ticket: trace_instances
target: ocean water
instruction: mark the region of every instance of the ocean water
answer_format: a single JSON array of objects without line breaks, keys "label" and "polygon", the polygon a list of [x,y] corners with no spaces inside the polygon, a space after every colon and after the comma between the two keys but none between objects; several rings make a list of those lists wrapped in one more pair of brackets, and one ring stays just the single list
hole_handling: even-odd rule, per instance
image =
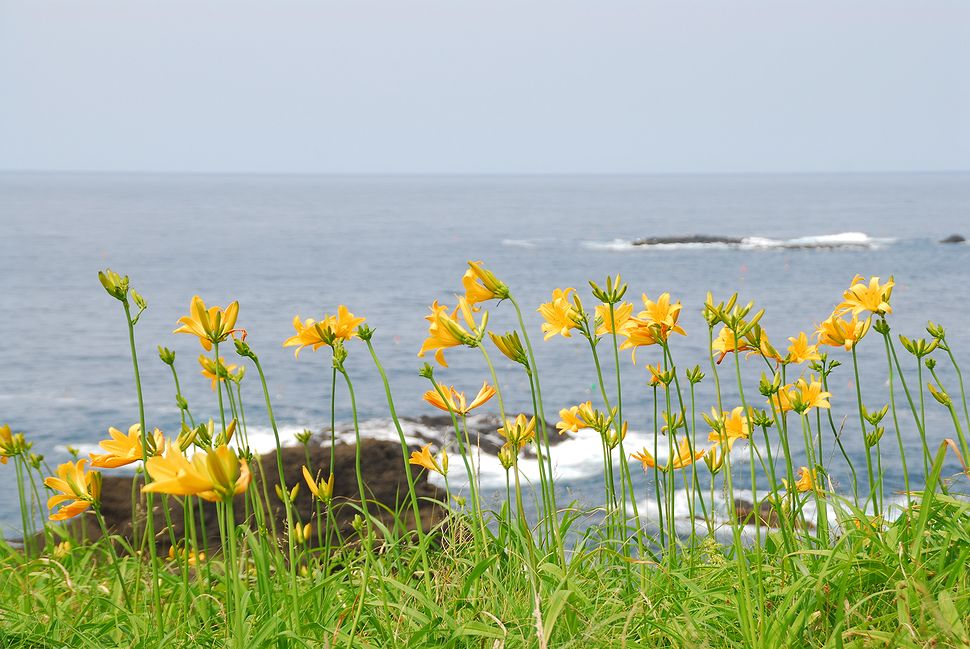
[{"label": "ocean water", "polygon": [[[707,331],[699,312],[708,289],[721,299],[735,291],[767,310],[762,322],[776,346],[828,316],[855,273],[896,278],[891,321],[895,333],[923,336],[927,318],[946,325],[959,362],[970,369],[970,245],[938,243],[947,234],[970,234],[970,174],[584,177],[362,177],[0,174],[0,422],[26,433],[51,466],[67,458],[67,444],[89,452],[110,426],[125,429],[139,418],[121,306],[102,290],[95,273],[106,266],[126,274],[150,303],[136,330],[149,425],[175,433],[179,421],[169,369],[157,359],[156,345],[174,348],[183,389],[196,418],[218,417],[215,394],[198,370],[199,343],[172,331],[195,293],[214,305],[240,300],[239,322],[265,367],[277,419],[287,440],[304,427],[320,430],[329,423],[330,353],[282,349],[294,316],[319,318],[344,303],[376,329],[374,343],[388,371],[398,412],[407,418],[436,413],[419,399],[429,384],[417,374],[428,306],[436,299],[453,306],[467,259],[479,259],[507,282],[522,305],[536,352],[548,420],[561,408],[599,395],[589,350],[581,338],[542,340],[536,307],[557,287],[575,286],[592,303],[586,281],[620,273],[630,285],[628,300],[668,291],[684,304],[682,323],[688,335],[671,343],[678,366],[706,365]],[[563,493],[586,504],[598,505],[602,486],[599,444],[588,430],[558,445],[553,457]],[[636,366],[623,354],[624,412],[631,429],[627,450],[652,443],[653,408],[643,363],[657,361],[655,350],[642,349]],[[348,363],[366,433],[378,437],[390,434],[383,391],[365,347],[351,343]],[[831,376],[833,416],[856,466],[863,467],[849,354],[834,348],[831,353],[847,363]],[[886,357],[873,331],[860,347],[861,385],[866,403],[877,408],[888,402]],[[445,352],[450,366],[436,370],[439,380],[474,393],[488,373],[477,350],[456,349]],[[264,448],[271,437],[254,370],[242,385],[254,445]],[[531,411],[528,385],[518,368],[498,357],[499,376],[510,412]],[[0,467],[0,525],[6,536],[17,536],[19,524],[12,466]],[[922,479],[919,442],[905,398],[899,393],[899,419],[914,482]],[[925,406],[929,439],[934,446],[954,433],[948,413],[929,398]],[[736,238],[736,243],[631,246],[635,239],[700,234]],[[888,421],[883,463],[888,490],[901,489],[902,477],[892,424]],[[764,365],[745,361],[746,398],[760,404],[756,380]],[[504,479],[493,457],[482,458],[485,484],[504,491]],[[515,324],[509,305],[490,306],[493,329],[504,330]],[[720,370],[727,406],[739,401],[732,382],[733,365],[726,359]],[[697,391],[698,412],[713,405],[713,383],[709,374]],[[830,469],[839,488],[849,491],[844,460],[832,454]],[[346,391],[338,385],[337,419],[345,425],[351,417]],[[941,354],[942,379],[955,392],[955,378]],[[916,387],[915,360],[904,354],[911,389]],[[636,486],[645,501],[650,493],[647,475]],[[612,376],[611,349],[603,345],[607,375]],[[826,457],[834,448],[830,433],[825,439]],[[228,362],[239,362],[230,346],[225,352]]]}]

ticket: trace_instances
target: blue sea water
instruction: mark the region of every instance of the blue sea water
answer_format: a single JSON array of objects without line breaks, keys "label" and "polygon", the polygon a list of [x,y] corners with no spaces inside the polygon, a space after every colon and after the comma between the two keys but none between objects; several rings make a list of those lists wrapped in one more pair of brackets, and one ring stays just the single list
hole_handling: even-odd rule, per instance
[{"label": "blue sea water", "polygon": [[[171,334],[195,293],[214,305],[240,300],[239,321],[265,368],[278,421],[287,437],[304,427],[321,429],[329,422],[329,352],[304,351],[298,359],[281,346],[295,316],[319,318],[344,303],[376,329],[375,346],[389,372],[398,412],[407,417],[433,413],[419,398],[429,384],[417,374],[428,306],[436,299],[453,306],[467,259],[479,259],[508,283],[523,306],[536,351],[547,415],[599,394],[589,350],[578,337],[543,342],[535,309],[557,287],[577,287],[591,305],[586,281],[620,273],[630,286],[628,300],[668,291],[685,305],[681,321],[688,335],[671,343],[679,366],[706,365],[707,331],[700,314],[706,291],[725,299],[733,290],[767,310],[762,322],[776,346],[828,316],[855,273],[895,278],[893,332],[920,337],[929,318],[946,326],[958,360],[970,369],[970,245],[938,243],[953,232],[970,236],[970,174],[505,177],[404,177],[4,174],[0,180],[0,421],[26,433],[51,466],[68,458],[67,444],[90,451],[110,426],[125,429],[139,418],[125,324],[120,305],[102,290],[95,273],[106,266],[126,274],[150,303],[136,330],[149,425],[175,433],[179,421],[169,369],[158,360],[156,345],[174,348],[183,389],[196,417],[218,417],[216,399],[196,360],[202,350],[192,337]],[[581,439],[565,443],[556,458],[564,489],[594,504],[602,483],[598,444]],[[623,355],[624,412],[632,430],[628,447],[645,441],[653,427],[653,408],[643,363],[657,361],[655,350],[643,349],[636,367]],[[359,411],[373,435],[387,433],[387,405],[371,360],[361,344],[351,344],[347,368],[357,387]],[[832,377],[832,415],[856,466],[864,467],[849,354],[834,348],[830,353],[846,362]],[[866,403],[877,408],[889,401],[885,350],[873,331],[860,347],[861,385]],[[436,370],[439,379],[474,393],[488,375],[480,354],[472,349],[446,351],[449,367]],[[518,368],[499,358],[500,377],[509,411],[532,411],[528,385]],[[19,522],[12,466],[0,467],[0,525],[5,536],[18,536]],[[702,234],[745,238],[739,245],[631,246],[637,238]],[[900,427],[914,480],[922,480],[919,439],[903,394],[897,392]],[[251,367],[243,386],[249,426],[267,435],[270,428]],[[948,413],[929,398],[925,407],[930,445],[955,434]],[[883,445],[887,489],[900,490],[903,479],[891,421]],[[758,402],[757,376],[765,366],[745,361],[746,398]],[[493,329],[513,328],[514,312],[504,304],[490,307]],[[698,412],[713,405],[713,383],[710,376],[697,389]],[[731,380],[733,368],[727,360],[720,369],[728,401],[739,401]],[[833,455],[831,475],[848,492],[846,463]],[[339,389],[337,420],[351,418],[346,393]],[[939,353],[945,387],[956,393],[955,377]],[[905,353],[910,388],[918,398],[914,360]],[[612,371],[612,351],[603,346],[608,376]],[[824,439],[827,457],[834,447],[830,436]],[[227,361],[240,362],[229,347]]]}]

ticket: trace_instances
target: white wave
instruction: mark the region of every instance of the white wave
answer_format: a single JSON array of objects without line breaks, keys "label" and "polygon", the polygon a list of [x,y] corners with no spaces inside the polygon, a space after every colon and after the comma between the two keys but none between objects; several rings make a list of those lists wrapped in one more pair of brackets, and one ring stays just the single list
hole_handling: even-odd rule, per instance
[{"label": "white wave", "polygon": [[534,248],[538,245],[535,241],[523,239],[503,239],[500,243],[504,246],[512,247],[529,248]]}]

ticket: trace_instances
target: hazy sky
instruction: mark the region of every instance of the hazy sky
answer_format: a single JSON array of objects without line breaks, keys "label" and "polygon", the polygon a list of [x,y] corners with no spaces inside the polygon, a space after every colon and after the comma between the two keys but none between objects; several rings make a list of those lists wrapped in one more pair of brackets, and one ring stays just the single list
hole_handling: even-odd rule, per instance
[{"label": "hazy sky", "polygon": [[963,0],[712,0],[708,1],[536,0],[315,0],[148,2],[133,0],[0,0],[0,169],[304,172],[652,172],[970,170],[970,3]]}]

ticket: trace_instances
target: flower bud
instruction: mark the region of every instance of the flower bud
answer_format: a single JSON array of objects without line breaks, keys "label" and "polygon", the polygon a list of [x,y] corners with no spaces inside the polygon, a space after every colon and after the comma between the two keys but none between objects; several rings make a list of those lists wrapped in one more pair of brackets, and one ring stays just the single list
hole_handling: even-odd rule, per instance
[{"label": "flower bud", "polygon": [[890,327],[887,321],[883,318],[878,320],[872,325],[875,330],[879,333],[883,335],[889,335]]},{"label": "flower bud", "polygon": [[135,289],[131,288],[130,290],[130,294],[134,303],[139,310],[139,311],[143,311],[147,309],[147,303],[145,300]]},{"label": "flower bud", "polygon": [[691,384],[694,385],[700,383],[706,375],[701,371],[700,365],[695,365],[695,367],[687,370],[686,377]]},{"label": "flower bud", "polygon": [[128,292],[129,280],[127,276],[122,277],[117,273],[109,268],[98,272],[98,277],[102,285],[109,294],[119,300],[125,300]]},{"label": "flower bud", "polygon": [[158,350],[159,356],[162,362],[170,366],[174,364],[175,358],[175,352],[163,346],[159,345]]},{"label": "flower bud", "polygon": [[932,383],[928,383],[927,386],[934,399],[942,405],[949,407],[952,405],[952,398],[943,390],[938,388]]}]

